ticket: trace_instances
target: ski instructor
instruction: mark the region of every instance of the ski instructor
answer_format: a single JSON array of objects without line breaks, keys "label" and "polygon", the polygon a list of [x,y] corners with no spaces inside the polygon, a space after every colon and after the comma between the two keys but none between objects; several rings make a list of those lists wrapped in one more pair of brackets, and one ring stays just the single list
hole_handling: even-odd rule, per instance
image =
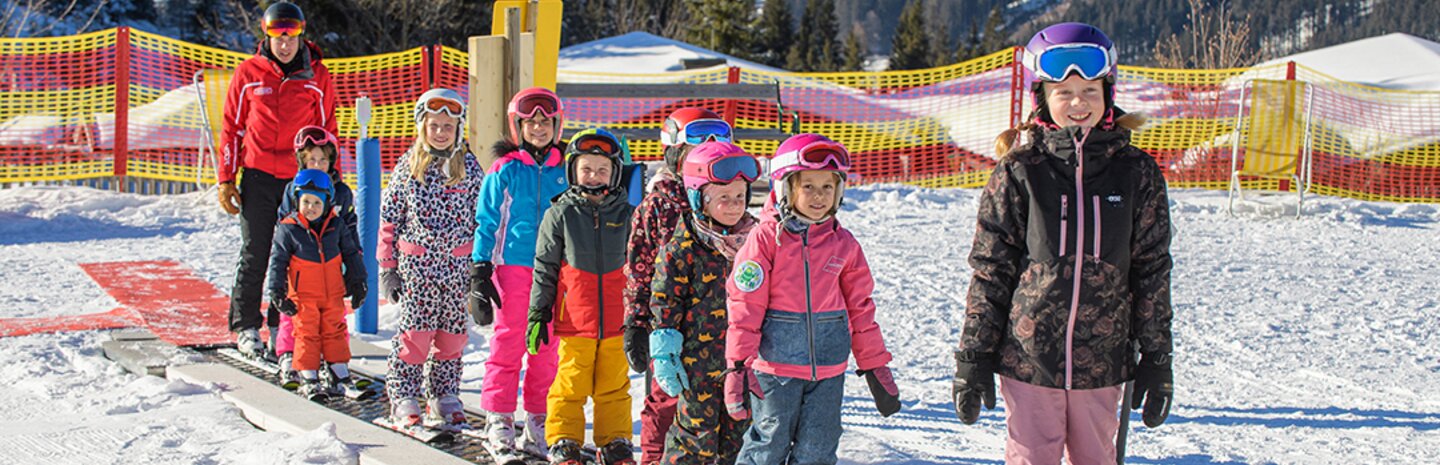
[{"label": "ski instructor", "polygon": [[231,215],[239,214],[242,244],[229,313],[229,329],[237,334],[237,348],[247,355],[267,357],[259,333],[262,322],[268,322],[272,338],[279,323],[278,313],[272,308],[263,320],[260,311],[264,282],[277,215],[285,187],[298,170],[293,144],[294,135],[304,126],[321,126],[334,135],[337,129],[334,116],[336,97],[328,71],[322,63],[320,49],[310,41],[300,39],[306,21],[298,5],[282,1],[271,5],[264,13],[263,28],[266,38],[262,40],[255,55],[240,64],[231,80],[224,105],[223,130],[217,165],[218,198],[221,208]]}]

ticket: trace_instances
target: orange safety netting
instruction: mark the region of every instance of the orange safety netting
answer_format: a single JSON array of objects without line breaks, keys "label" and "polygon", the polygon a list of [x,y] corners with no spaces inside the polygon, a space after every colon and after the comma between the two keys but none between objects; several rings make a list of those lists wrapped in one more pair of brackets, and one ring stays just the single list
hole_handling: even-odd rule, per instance
[{"label": "orange safety netting", "polygon": [[[1394,201],[1440,202],[1440,92],[1393,91],[1344,82],[1300,66],[1274,65],[1229,70],[1180,70],[1121,67],[1116,96],[1118,107],[1148,115],[1151,123],[1132,137],[1135,144],[1155,157],[1175,187],[1225,188],[1234,178],[1244,189],[1291,190],[1305,188],[1321,194]],[[0,39],[0,183],[105,178],[114,176],[177,181],[213,182],[213,150],[229,74],[248,54],[218,50],[124,28],[75,36],[38,39]],[[786,73],[723,67],[653,75],[559,72],[560,82],[744,84],[777,84],[785,115],[799,115],[800,131],[826,134],[854,151],[859,182],[902,182],[939,187],[983,185],[995,163],[994,138],[1021,120],[1031,109],[1030,79],[1017,64],[1013,48],[963,63],[926,70],[867,73]],[[468,57],[464,51],[438,46],[364,57],[326,59],[339,95],[337,112],[346,173],[353,173],[354,100],[365,94],[375,103],[369,134],[381,140],[383,166],[388,168],[414,140],[413,100],[430,87],[447,87],[468,96]],[[703,105],[734,119],[738,128],[789,130],[775,104],[764,100],[593,99],[567,100],[567,132],[597,126],[654,129],[675,107]],[[631,142],[636,159],[657,160],[660,151],[656,137]],[[757,154],[773,154],[777,141],[751,140],[740,143]]]}]

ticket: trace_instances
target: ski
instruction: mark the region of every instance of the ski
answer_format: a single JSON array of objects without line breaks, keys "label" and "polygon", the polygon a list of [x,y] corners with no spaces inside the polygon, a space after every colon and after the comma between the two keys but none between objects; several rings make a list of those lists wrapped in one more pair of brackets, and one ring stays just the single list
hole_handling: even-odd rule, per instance
[{"label": "ski", "polygon": [[548,462],[547,457],[539,457],[525,451],[513,448],[506,448],[496,449],[491,447],[489,441],[485,441],[483,437],[478,433],[466,433],[466,435],[480,442],[488,457],[480,456],[479,460],[489,459],[496,465],[528,465],[537,461]]},{"label": "ski", "polygon": [[393,423],[388,416],[382,416],[374,419],[373,423],[397,432],[411,437],[426,443],[442,443],[453,442],[455,438],[453,432],[428,428],[420,424],[412,425],[404,425]]},{"label": "ski", "polygon": [[[260,358],[245,354],[233,348],[220,348],[216,352],[222,354],[268,373],[278,375],[279,373],[279,367],[278,363],[271,361],[267,358]],[[295,385],[298,389],[298,380],[296,380]],[[294,388],[286,388],[294,391]]]}]

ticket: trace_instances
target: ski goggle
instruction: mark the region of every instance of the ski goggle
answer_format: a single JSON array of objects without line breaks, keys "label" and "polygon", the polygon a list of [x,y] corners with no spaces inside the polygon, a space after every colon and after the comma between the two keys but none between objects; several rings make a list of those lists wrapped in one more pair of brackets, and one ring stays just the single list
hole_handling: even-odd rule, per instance
[{"label": "ski goggle", "polygon": [[703,177],[714,183],[729,183],[741,178],[748,182],[754,182],[759,176],[760,167],[758,161],[750,156],[741,155],[721,158],[710,163],[696,166],[687,164],[684,175],[691,176]]},{"label": "ski goggle", "polygon": [[584,135],[571,142],[569,151],[572,153],[608,156],[618,154],[620,150],[616,142],[612,139],[604,136],[589,134],[591,135]]},{"label": "ski goggle", "polygon": [[559,112],[558,107],[558,103],[548,95],[540,94],[533,94],[525,97],[516,102],[515,108],[517,117],[529,119],[534,117],[538,113],[543,115],[548,118],[554,118]]},{"label": "ski goggle", "polygon": [[305,22],[301,20],[288,18],[265,21],[264,30],[267,36],[274,38],[284,36],[296,37],[303,33]]},{"label": "ski goggle", "polygon": [[1024,57],[1027,66],[1041,80],[1057,82],[1063,80],[1072,72],[1087,80],[1095,80],[1111,73],[1114,62],[1113,51],[1105,49],[1093,44],[1064,44],[1050,47],[1036,55],[1026,51]]},{"label": "ski goggle", "polygon": [[304,149],[307,145],[318,146],[330,145],[338,149],[339,146],[337,138],[326,130],[317,126],[307,126],[297,132],[293,144],[296,151]]},{"label": "ski goggle", "polygon": [[306,169],[301,171],[295,178],[293,182],[293,194],[298,201],[299,194],[306,193],[310,193],[321,197],[323,200],[328,201],[330,196],[333,191],[333,186],[329,174],[319,170]]},{"label": "ski goggle", "polygon": [[771,162],[772,169],[790,166],[797,166],[807,170],[835,170],[848,171],[852,163],[849,155],[846,151],[834,144],[820,142],[807,145],[798,150],[776,155]]},{"label": "ski goggle", "polygon": [[732,142],[732,133],[731,126],[723,120],[709,119],[702,119],[693,121],[681,128],[677,138],[690,145],[697,145],[709,141]]},{"label": "ski goggle", "polygon": [[444,113],[450,116],[458,118],[462,116],[464,107],[462,103],[458,101],[441,97],[434,97],[425,102],[424,109],[425,113]]}]

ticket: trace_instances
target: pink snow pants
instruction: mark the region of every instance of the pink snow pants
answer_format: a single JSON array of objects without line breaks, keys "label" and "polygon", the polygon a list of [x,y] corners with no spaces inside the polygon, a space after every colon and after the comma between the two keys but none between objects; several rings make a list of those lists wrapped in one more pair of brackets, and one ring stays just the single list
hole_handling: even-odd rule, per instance
[{"label": "pink snow pants", "polygon": [[276,340],[273,343],[275,353],[277,357],[284,354],[293,352],[295,344],[295,340],[293,332],[293,324],[292,317],[281,313]]},{"label": "pink snow pants", "polygon": [[552,383],[556,375],[558,360],[557,355],[558,339],[551,333],[551,344],[543,345],[537,355],[529,355],[526,348],[526,335],[530,297],[533,280],[533,268],[519,265],[501,265],[496,268],[493,277],[501,298],[501,306],[497,311],[493,336],[490,342],[491,353],[485,364],[485,374],[482,381],[481,408],[494,413],[514,413],[517,405],[517,391],[520,387],[522,362],[525,366],[523,393],[524,397],[523,407],[527,413],[543,414],[547,412],[546,401]]},{"label": "pink snow pants", "polygon": [[1119,425],[1118,408],[1124,385],[1084,390],[1067,390],[1037,386],[1000,376],[1000,390],[1005,402],[1008,436],[1006,447],[1006,465],[1060,465],[1063,451],[1072,465],[1114,465],[1116,451],[1114,442]]}]

